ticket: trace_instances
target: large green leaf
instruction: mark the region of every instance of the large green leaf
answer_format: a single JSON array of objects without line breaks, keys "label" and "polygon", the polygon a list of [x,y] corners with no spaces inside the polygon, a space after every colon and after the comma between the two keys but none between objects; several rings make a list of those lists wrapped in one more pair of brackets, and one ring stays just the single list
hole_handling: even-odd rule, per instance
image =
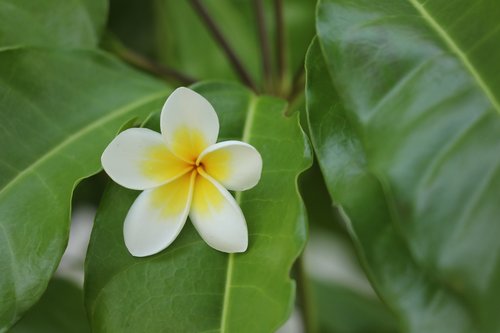
[{"label": "large green leaf", "polygon": [[500,47],[493,43],[499,32],[496,18],[500,12],[500,3],[484,1],[479,2],[428,0],[424,5],[416,1],[323,0],[319,3],[317,26],[319,44],[312,45],[308,61],[308,104],[312,139],[332,197],[344,211],[374,284],[380,295],[400,314],[402,329],[412,332],[500,332],[500,321],[497,314],[500,307],[500,244],[497,237],[500,232],[500,208],[498,201],[500,186],[500,131],[499,106],[500,84],[499,69]]},{"label": "large green leaf", "polygon": [[297,177],[310,163],[311,156],[307,141],[298,124],[298,117],[287,118],[283,116],[285,105],[283,101],[269,97],[257,97],[238,85],[207,83],[194,88],[212,102],[221,120],[221,139],[243,139],[256,147],[263,157],[264,167],[261,181],[255,188],[236,195],[246,217],[249,229],[249,249],[243,254],[225,254],[212,249],[202,241],[191,224],[187,223],[177,240],[163,252],[147,258],[135,258],[128,253],[123,241],[123,222],[128,210],[138,193],[112,184],[105,194],[97,215],[88,252],[86,266],[86,301],[93,331],[98,332],[273,332],[285,321],[292,308],[294,300],[294,285],[289,276],[291,265],[304,245],[306,233],[305,212],[297,190]]},{"label": "large green leaf", "polygon": [[59,278],[55,278],[50,281],[47,289],[38,303],[29,310],[26,314],[9,332],[12,333],[59,333],[69,332],[74,333],[90,333],[90,328],[83,304],[83,291],[72,282]]},{"label": "large green leaf", "polygon": [[1,0],[0,5],[0,48],[9,46],[28,45],[59,47],[95,47],[99,40],[99,36],[106,20],[108,3],[104,0],[45,0],[41,1],[25,0]]},{"label": "large green leaf", "polygon": [[0,331],[9,326],[40,297],[57,265],[67,243],[69,225],[70,205],[73,188],[79,180],[100,170],[100,154],[122,125],[133,117],[144,117],[160,106],[168,92],[162,84],[140,75],[101,53],[88,51],[56,52],[39,49],[19,48],[0,52],[0,93],[2,104],[0,115],[0,141],[2,145],[0,152],[0,268]]}]

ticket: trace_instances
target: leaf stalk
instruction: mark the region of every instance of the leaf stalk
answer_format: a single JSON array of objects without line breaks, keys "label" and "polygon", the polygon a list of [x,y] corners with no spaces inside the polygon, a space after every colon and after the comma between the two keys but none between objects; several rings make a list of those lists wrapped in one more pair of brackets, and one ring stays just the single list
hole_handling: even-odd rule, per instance
[{"label": "leaf stalk", "polygon": [[251,77],[241,61],[227,40],[222,33],[220,28],[215,21],[205,6],[198,0],[189,0],[192,6],[216,41],[222,49],[233,67],[237,74],[243,82],[253,90],[258,91],[257,87],[253,81]]},{"label": "leaf stalk", "polygon": [[280,82],[281,87],[280,85],[279,90],[283,89],[286,71],[287,64],[286,57],[286,44],[284,28],[283,0],[274,0],[274,10],[276,26],[276,59],[278,70],[278,82]]},{"label": "leaf stalk", "polygon": [[197,81],[196,79],[179,71],[160,64],[141,54],[128,48],[124,45],[114,36],[108,32],[103,40],[103,47],[120,58],[122,60],[139,69],[159,77],[168,82],[175,81],[183,85],[190,85]]},{"label": "leaf stalk", "polygon": [[257,21],[258,32],[259,38],[261,55],[262,63],[263,76],[265,84],[264,85],[266,91],[272,87],[272,79],[271,58],[270,45],[268,37],[268,31],[266,23],[265,18],[264,8],[262,0],[254,0],[254,4]]}]

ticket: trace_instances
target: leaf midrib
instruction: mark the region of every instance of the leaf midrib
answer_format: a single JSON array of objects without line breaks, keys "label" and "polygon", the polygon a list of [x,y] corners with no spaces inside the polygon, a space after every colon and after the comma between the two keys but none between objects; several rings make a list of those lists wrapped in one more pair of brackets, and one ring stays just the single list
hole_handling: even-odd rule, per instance
[{"label": "leaf midrib", "polygon": [[[231,285],[233,268],[234,254],[230,253],[228,256],[228,261],[226,274],[226,278],[224,290],[224,297],[222,307],[222,311],[220,333],[226,332],[228,313],[229,306]],[[255,95],[251,95],[247,113],[242,137],[242,141],[248,143],[250,136],[251,130],[253,126],[254,121],[257,102],[257,98]],[[241,202],[241,192],[236,192],[236,201],[240,206]]]},{"label": "leaf midrib", "polygon": [[35,170],[40,165],[74,142],[93,130],[136,108],[151,102],[161,97],[167,96],[164,90],[160,92],[156,92],[127,105],[115,110],[104,117],[98,119],[90,123],[75,133],[67,137],[60,143],[39,157],[27,167],[21,171],[6,184],[0,191],[0,198],[4,196],[13,187],[26,176]]},{"label": "leaf midrib", "polygon": [[474,78],[478,85],[485,94],[497,113],[500,113],[500,104],[499,102],[479,73],[473,65],[467,56],[459,47],[447,32],[425,8],[418,0],[408,0],[411,5],[419,12],[422,17],[431,27],[451,50],[456,54],[465,67]]}]

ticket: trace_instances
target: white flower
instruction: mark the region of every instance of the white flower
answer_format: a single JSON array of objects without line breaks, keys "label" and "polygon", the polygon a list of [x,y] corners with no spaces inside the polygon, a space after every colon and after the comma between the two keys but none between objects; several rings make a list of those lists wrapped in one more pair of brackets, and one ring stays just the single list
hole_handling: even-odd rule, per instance
[{"label": "white flower", "polygon": [[161,134],[145,128],[134,128],[123,131],[106,148],[101,159],[104,169],[113,180],[122,186],[130,189],[143,190],[131,207],[124,222],[124,237],[126,246],[132,255],[140,257],[158,253],[170,245],[181,231],[189,214],[191,220],[198,232],[208,245],[220,251],[231,253],[246,251],[248,243],[248,234],[245,219],[239,206],[228,190],[241,191],[254,187],[260,179],[262,167],[262,159],[257,150],[247,143],[236,141],[216,142],[219,130],[218,118],[211,104],[199,94],[189,89],[181,87],[175,90],[169,97],[163,107],[161,115]]}]

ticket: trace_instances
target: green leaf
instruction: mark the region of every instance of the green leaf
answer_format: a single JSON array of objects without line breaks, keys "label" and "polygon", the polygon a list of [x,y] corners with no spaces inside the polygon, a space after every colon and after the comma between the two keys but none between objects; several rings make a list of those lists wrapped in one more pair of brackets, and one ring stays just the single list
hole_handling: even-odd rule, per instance
[{"label": "green leaf", "polygon": [[65,248],[68,238],[70,206],[73,189],[80,180],[101,170],[100,156],[105,147],[124,123],[135,117],[143,118],[160,107],[169,92],[162,84],[140,75],[100,52],[82,51],[55,52],[39,49],[19,48],[0,52],[0,95],[2,100],[0,141],[2,145],[0,152],[0,268],[0,331],[13,323],[41,296]]},{"label": "green leaf", "polygon": [[313,165],[305,172],[300,179],[300,190],[307,211],[309,226],[312,228],[317,228],[325,230],[333,230],[336,232],[345,234],[344,228],[342,228],[341,220],[339,214],[333,206],[317,161],[314,161]]},{"label": "green leaf", "polygon": [[221,139],[243,139],[256,147],[263,157],[264,167],[261,181],[255,188],[237,195],[249,227],[249,249],[243,254],[226,254],[214,250],[204,243],[190,223],[186,224],[177,240],[160,254],[145,258],[135,258],[128,253],[123,240],[123,222],[128,210],[139,193],[111,184],[104,196],[95,221],[86,261],[86,302],[93,332],[116,332],[274,332],[288,317],[294,302],[294,284],[289,275],[291,265],[303,247],[306,235],[305,212],[297,190],[297,176],[310,165],[311,158],[308,143],[298,123],[298,117],[284,118],[285,102],[269,97],[257,97],[237,84],[207,83],[194,87],[213,104],[221,122]]},{"label": "green leaf", "polygon": [[26,314],[9,332],[12,333],[48,333],[61,332],[84,333],[90,333],[90,328],[83,304],[83,294],[82,290],[69,281],[60,278],[56,278],[50,281],[47,289],[38,303],[29,310]]},{"label": "green leaf", "polygon": [[313,288],[317,305],[320,328],[321,333],[393,333],[397,332],[392,314],[388,312],[386,308],[378,299],[367,296],[339,284],[314,281]]},{"label": "green leaf", "polygon": [[106,21],[108,3],[104,0],[46,0],[42,1],[22,0],[1,0],[0,5],[0,48],[23,45],[76,48],[81,47],[93,47],[97,45],[101,31]]},{"label": "green leaf", "polygon": [[500,9],[499,3],[455,1],[429,0],[423,5],[415,1],[362,1],[326,0],[319,3],[317,27],[320,45],[314,43],[309,53],[307,98],[313,143],[333,200],[343,209],[374,285],[381,296],[399,314],[403,330],[409,332],[499,332],[500,246],[497,236],[500,232],[498,197],[500,193],[499,97],[500,91],[499,63],[492,60],[500,58],[500,48],[493,42],[498,33],[495,15]]}]

